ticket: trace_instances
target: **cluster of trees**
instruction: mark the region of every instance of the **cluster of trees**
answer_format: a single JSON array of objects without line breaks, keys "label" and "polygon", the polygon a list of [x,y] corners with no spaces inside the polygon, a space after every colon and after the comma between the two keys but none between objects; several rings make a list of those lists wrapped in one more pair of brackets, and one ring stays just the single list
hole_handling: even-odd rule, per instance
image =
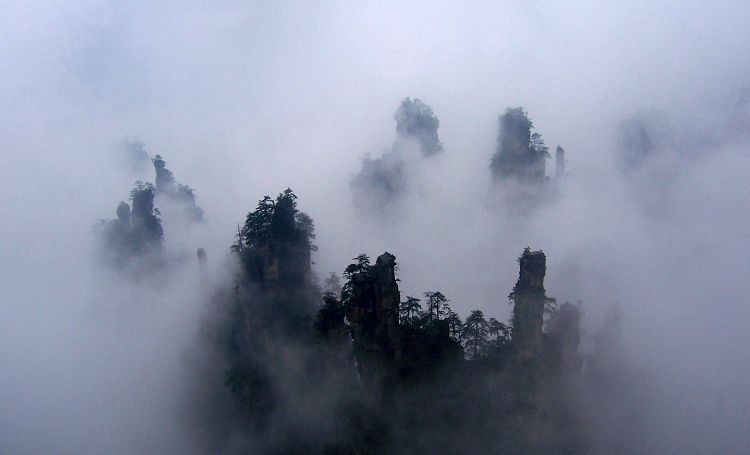
[{"label": "cluster of trees", "polygon": [[310,262],[311,252],[317,250],[313,242],[315,237],[312,217],[297,209],[297,196],[288,188],[274,199],[267,195],[258,202],[256,209],[248,214],[244,224],[238,231],[237,240],[231,249],[239,256],[249,281],[265,287],[273,287],[278,290],[287,290],[291,287],[301,288],[310,286]]},{"label": "cluster of trees", "polygon": [[442,324],[447,324],[449,336],[463,347],[467,359],[475,360],[488,355],[493,351],[507,345],[510,341],[510,327],[494,318],[487,319],[481,310],[473,310],[463,322],[458,314],[451,309],[448,299],[439,291],[424,292],[425,309],[422,308],[422,301],[418,298],[406,295],[406,300],[402,302],[399,309],[400,315],[400,324],[415,329],[422,329],[429,330],[429,325]]},{"label": "cluster of trees", "polygon": [[[277,363],[283,351],[296,352],[303,358],[316,355],[309,347],[314,338],[311,323],[320,295],[313,283],[310,267],[314,236],[314,226],[311,218],[297,209],[297,197],[291,189],[287,189],[275,198],[266,195],[246,217],[244,225],[238,228],[237,239],[230,249],[239,260],[240,269],[231,292],[217,294],[215,298],[225,313],[217,332],[225,364],[224,383],[237,399],[238,413],[252,421],[251,426],[261,432],[273,414],[288,405],[284,396],[294,393],[278,384],[279,379],[292,373],[285,369],[293,366]],[[309,379],[314,373],[302,370],[295,373]],[[256,437],[271,437],[263,434]],[[282,442],[268,442],[273,445]]]},{"label": "cluster of trees", "polygon": [[[416,332],[438,332],[444,329],[447,336],[461,347],[467,360],[476,360],[491,355],[509,344],[511,340],[511,327],[491,317],[487,319],[482,310],[473,310],[464,322],[451,307],[448,299],[441,291],[428,291],[423,293],[424,300],[408,295],[399,303],[398,316],[399,325],[405,330]],[[330,338],[331,334],[348,333],[349,328],[345,320],[346,308],[350,301],[354,281],[372,273],[372,266],[368,255],[360,254],[345,270],[343,274],[347,281],[343,288],[338,287],[338,277],[334,274],[327,280],[323,300],[323,305],[316,315],[315,327],[323,338]]]},{"label": "cluster of trees", "polygon": [[[524,271],[510,296],[517,303],[538,305],[548,317],[547,330],[542,334],[541,315],[536,328],[533,321],[513,322],[528,332],[526,339],[539,335],[540,343],[530,360],[519,363],[518,349],[510,326],[475,309],[463,321],[453,310],[447,297],[440,291],[428,291],[420,298],[407,295],[395,308],[388,306],[390,282],[385,277],[389,272],[362,253],[344,271],[345,284],[340,287],[336,279],[328,279],[322,306],[316,316],[314,327],[323,341],[340,349],[342,339],[354,339],[349,348],[357,363],[364,402],[370,405],[365,434],[388,425],[384,422],[412,423],[403,430],[390,429],[378,435],[383,441],[372,446],[355,446],[355,453],[388,453],[392,450],[410,453],[453,453],[458,448],[429,428],[413,423],[431,421],[440,428],[448,425],[450,437],[482,453],[581,453],[582,443],[573,419],[561,428],[558,435],[542,442],[529,435],[527,426],[553,425],[568,411],[563,398],[546,396],[556,390],[563,375],[579,371],[578,344],[579,307],[565,303],[559,307],[545,295],[541,280],[544,272],[530,268]],[[541,259],[544,254],[526,249],[520,261]],[[471,408],[473,399],[490,399],[490,404]],[[435,418],[441,414],[455,416],[459,420]],[[397,312],[397,324],[393,325],[390,311]],[[530,311],[524,309],[519,314],[526,318]]]},{"label": "cluster of trees", "polygon": [[[217,314],[213,331],[222,357],[222,375],[228,402],[218,405],[224,412],[226,441],[210,448],[224,452],[353,454],[410,453],[582,453],[582,443],[558,389],[562,374],[574,374],[577,357],[577,309],[565,306],[550,315],[548,331],[541,335],[543,342],[536,362],[518,364],[513,329],[475,309],[464,320],[452,309],[448,298],[440,291],[427,291],[420,297],[400,296],[395,271],[395,257],[385,252],[374,264],[366,254],[359,255],[343,272],[343,282],[333,273],[320,290],[310,271],[314,234],[313,220],[297,208],[297,197],[289,188],[274,198],[265,196],[247,216],[231,248],[240,265],[233,287],[219,290],[213,300],[222,311]],[[544,306],[543,275],[530,277],[539,288]],[[541,252],[524,252],[537,260]]]}]

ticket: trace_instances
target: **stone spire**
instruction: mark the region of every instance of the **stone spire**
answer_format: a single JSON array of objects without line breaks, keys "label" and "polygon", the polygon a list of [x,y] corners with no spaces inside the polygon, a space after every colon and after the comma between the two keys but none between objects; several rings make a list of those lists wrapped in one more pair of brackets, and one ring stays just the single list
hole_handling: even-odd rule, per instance
[{"label": "stone spire", "polygon": [[369,400],[379,401],[393,389],[396,381],[394,364],[400,353],[398,338],[398,318],[400,295],[395,276],[395,256],[387,252],[377,258],[376,262],[369,273],[360,275],[354,278],[352,284],[352,294],[347,310],[347,318],[350,323],[362,394]]},{"label": "stone spire", "polygon": [[542,329],[544,310],[546,299],[544,284],[544,278],[546,270],[546,255],[541,251],[530,251],[527,247],[519,259],[520,268],[519,277],[512,294],[514,302],[513,319],[513,342],[519,362],[524,363],[537,357],[542,347]]},{"label": "stone spire", "polygon": [[565,176],[565,151],[562,147],[558,145],[556,151],[556,161],[555,178],[558,182],[564,180]]}]

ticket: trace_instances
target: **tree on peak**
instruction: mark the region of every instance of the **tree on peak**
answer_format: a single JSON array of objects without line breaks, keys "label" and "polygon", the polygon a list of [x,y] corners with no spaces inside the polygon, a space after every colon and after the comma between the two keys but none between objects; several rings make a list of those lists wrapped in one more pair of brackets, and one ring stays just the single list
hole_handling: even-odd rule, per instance
[{"label": "tree on peak", "polygon": [[287,188],[284,192],[279,194],[276,199],[271,220],[271,227],[273,236],[277,238],[292,238],[297,232],[297,221],[296,216],[298,213],[296,200],[297,196],[293,193],[291,189]]},{"label": "tree on peak", "polygon": [[356,261],[346,267],[343,273],[346,282],[343,286],[341,292],[341,299],[343,303],[348,304],[353,292],[353,281],[357,279],[367,279],[371,274],[373,267],[370,262],[370,259],[368,255],[363,253],[352,259]]},{"label": "tree on peak", "polygon": [[258,203],[256,209],[248,214],[242,232],[242,240],[246,247],[257,247],[265,243],[270,240],[271,236],[272,221],[275,209],[275,202],[268,196],[264,196]]},{"label": "tree on peak", "polygon": [[297,197],[290,188],[278,195],[276,199],[266,196],[259,201],[255,210],[248,213],[243,227],[239,230],[237,242],[231,247],[232,251],[239,255],[250,277],[267,285],[274,283],[279,284],[283,282],[297,286],[311,282],[311,252],[316,249],[312,242],[314,238],[314,226],[312,218],[297,209]]},{"label": "tree on peak", "polygon": [[363,253],[352,259],[356,261],[345,268],[344,277],[350,280],[355,276],[369,273],[371,269],[371,265],[369,256]]}]

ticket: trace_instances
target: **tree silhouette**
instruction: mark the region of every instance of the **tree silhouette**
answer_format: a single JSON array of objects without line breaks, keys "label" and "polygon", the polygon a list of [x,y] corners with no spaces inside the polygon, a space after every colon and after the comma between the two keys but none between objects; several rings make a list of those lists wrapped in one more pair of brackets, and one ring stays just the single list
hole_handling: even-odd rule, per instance
[{"label": "tree silhouette", "polygon": [[344,276],[347,280],[351,280],[356,275],[369,273],[371,269],[370,259],[368,255],[364,254],[360,254],[356,258],[352,258],[355,262],[351,264],[346,268],[344,272]]},{"label": "tree silhouette", "polygon": [[488,324],[482,311],[478,310],[474,310],[466,319],[464,324],[463,339],[467,352],[472,360],[479,358],[487,346]]},{"label": "tree silhouette", "polygon": [[272,221],[275,208],[275,202],[268,196],[265,197],[259,201],[256,209],[248,214],[243,229],[242,241],[246,247],[258,247],[266,243],[270,240],[271,236]]},{"label": "tree silhouette", "polygon": [[365,278],[369,276],[372,270],[372,267],[369,256],[365,254],[360,254],[356,258],[352,258],[355,262],[347,266],[343,273],[343,275],[346,281],[341,291],[341,300],[345,305],[348,304],[352,294],[353,288],[353,281],[357,278]]},{"label": "tree silhouette", "polygon": [[420,299],[406,295],[406,300],[400,303],[400,324],[408,324],[414,326],[418,325],[419,320],[423,316]]},{"label": "tree silhouette", "polygon": [[488,331],[491,341],[494,346],[499,346],[508,343],[510,340],[510,330],[508,326],[500,322],[494,318],[490,318],[487,325]]},{"label": "tree silhouette", "polygon": [[449,309],[447,314],[445,320],[448,324],[450,336],[455,340],[459,342],[461,341],[464,325],[459,316],[453,311]]},{"label": "tree silhouette", "polygon": [[435,320],[440,320],[442,316],[446,315],[446,307],[448,300],[440,291],[430,292],[424,292],[427,304],[427,311],[426,315],[429,323]]}]

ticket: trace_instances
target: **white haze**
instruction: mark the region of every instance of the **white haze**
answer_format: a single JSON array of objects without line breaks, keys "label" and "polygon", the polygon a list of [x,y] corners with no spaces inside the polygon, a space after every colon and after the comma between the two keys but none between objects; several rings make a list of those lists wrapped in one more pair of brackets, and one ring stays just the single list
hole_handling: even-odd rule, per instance
[{"label": "white haze", "polygon": [[[746,2],[543,2],[301,3],[187,2],[8,2],[0,16],[0,174],[3,184],[0,278],[3,291],[0,329],[0,453],[185,453],[193,450],[186,387],[188,351],[194,346],[206,297],[193,262],[196,247],[205,247],[213,273],[218,274],[239,224],[262,196],[293,187],[301,209],[314,217],[317,233],[316,273],[340,272],[360,251],[375,256],[387,249],[398,257],[403,294],[441,289],[461,316],[476,308],[504,320],[511,312],[505,298],[518,276],[516,258],[526,245],[544,250],[548,258],[547,291],[560,300],[583,301],[585,333],[594,334],[612,303],[623,307],[625,352],[645,378],[650,406],[637,410],[647,432],[637,435],[642,453],[747,453],[750,449],[750,331],[750,243],[747,238],[750,207],[750,113],[746,91],[750,83],[750,5]],[[166,247],[189,262],[158,282],[134,285],[101,270],[92,258],[92,224],[111,217],[136,180],[154,180],[149,171],[138,176],[122,166],[116,153],[124,137],[139,137],[150,154],[162,153],[178,181],[194,188],[208,220],[206,227],[180,234],[165,224]],[[491,201],[489,159],[495,148],[498,116],[508,106],[523,106],[551,148],[560,143],[567,151],[569,178],[560,202],[517,220]],[[409,161],[411,188],[403,214],[374,224],[355,219],[348,184],[365,151],[377,156],[395,140],[394,110],[405,96],[423,98],[440,120],[441,157]],[[618,132],[621,121],[644,112],[659,112],[660,149],[640,172],[620,173]]]}]

